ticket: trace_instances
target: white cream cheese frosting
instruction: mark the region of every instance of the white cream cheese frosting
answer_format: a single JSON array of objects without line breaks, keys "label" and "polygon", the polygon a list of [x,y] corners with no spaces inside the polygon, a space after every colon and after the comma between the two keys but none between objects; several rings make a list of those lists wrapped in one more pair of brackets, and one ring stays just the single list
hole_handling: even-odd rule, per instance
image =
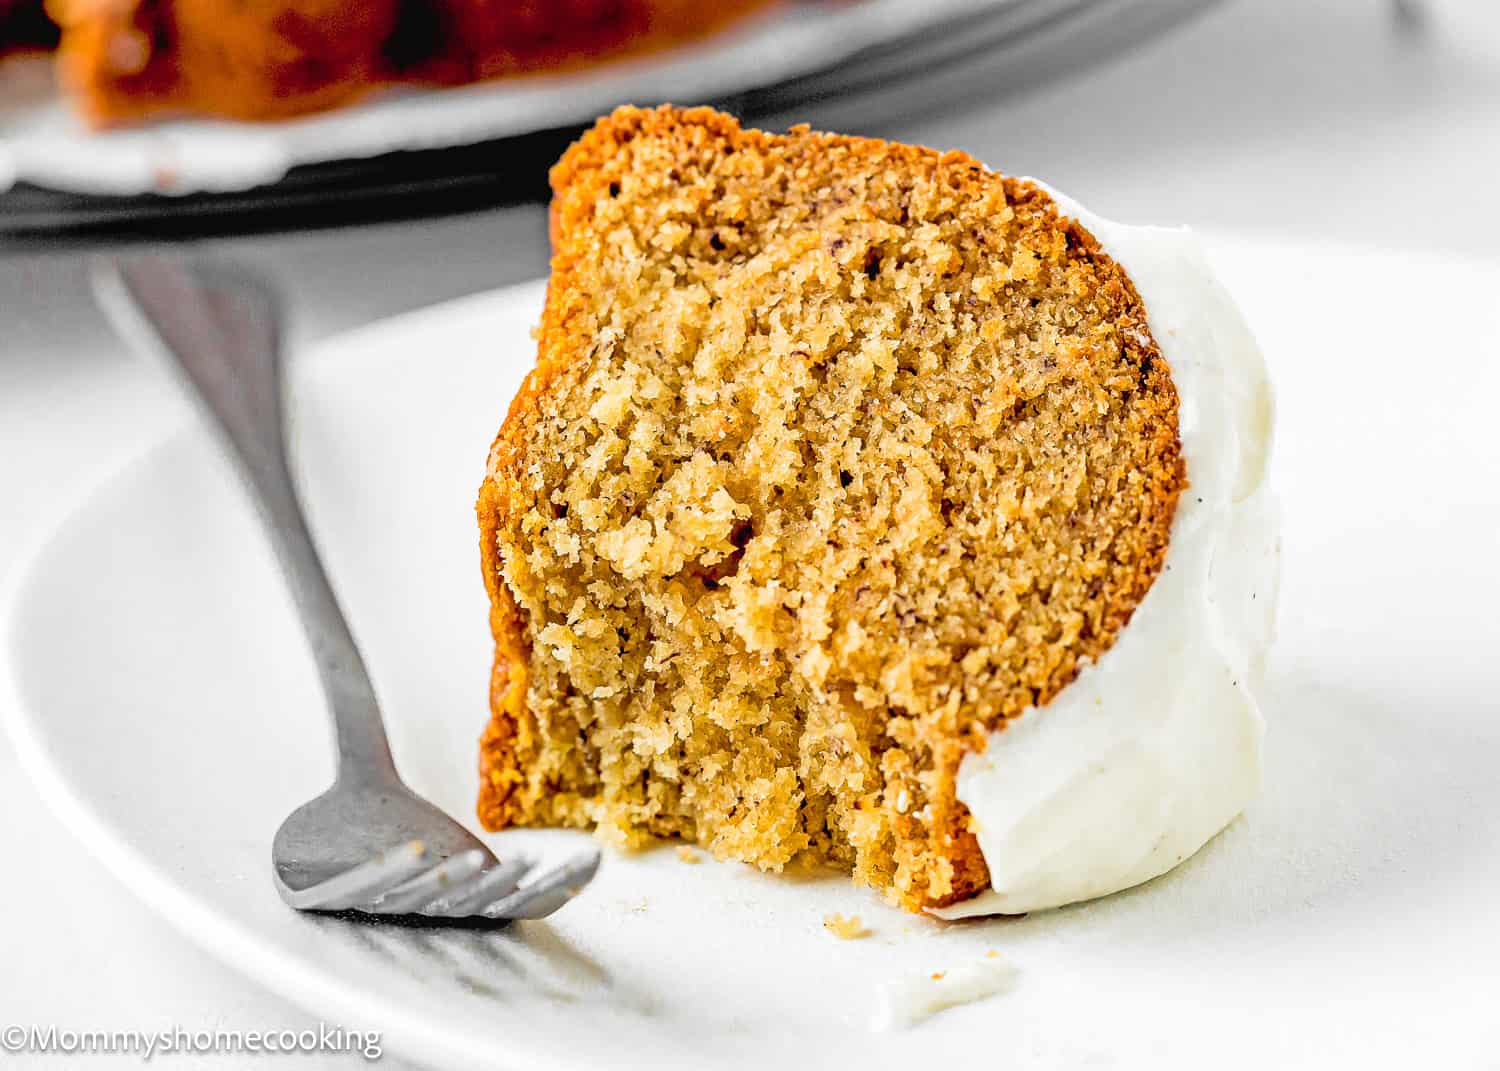
[{"label": "white cream cheese frosting", "polygon": [[1237,816],[1259,790],[1264,723],[1254,693],[1272,636],[1279,571],[1279,515],[1266,481],[1273,422],[1272,396],[1262,356],[1238,309],[1211,272],[1194,237],[1185,229],[1126,226],[1096,217],[1065,196],[1049,190],[1063,212],[1078,219],[1130,276],[1144,303],[1150,326],[1179,393],[1179,431],[1189,484],[1179,501],[1162,570],[1111,647],[1044,707],[1028,711],[989,737],[987,750],[964,757],[957,779],[957,797],[970,809],[992,886],[969,900],[932,912],[944,918],[1029,912],[1102,896],[1154,878],[1187,859]]}]

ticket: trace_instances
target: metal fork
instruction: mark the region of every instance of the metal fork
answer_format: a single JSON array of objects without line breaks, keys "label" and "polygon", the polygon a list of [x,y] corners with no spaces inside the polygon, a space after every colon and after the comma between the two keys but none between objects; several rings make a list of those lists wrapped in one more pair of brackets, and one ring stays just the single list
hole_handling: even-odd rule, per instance
[{"label": "metal fork", "polygon": [[296,603],[332,716],[337,748],[337,774],[332,788],[293,812],[276,833],[272,851],[275,886],[285,902],[298,910],[358,912],[381,916],[416,915],[448,920],[541,918],[553,912],[591,881],[600,861],[596,849],[540,873],[529,858],[518,856],[501,863],[477,837],[404,784],[395,769],[377,700],[364,663],[310,537],[291,477],[283,440],[282,352],[277,304],[268,290],[241,272],[222,266],[192,265],[159,256],[98,263],[93,277],[101,305],[128,342],[166,362],[210,416],[261,517]]}]

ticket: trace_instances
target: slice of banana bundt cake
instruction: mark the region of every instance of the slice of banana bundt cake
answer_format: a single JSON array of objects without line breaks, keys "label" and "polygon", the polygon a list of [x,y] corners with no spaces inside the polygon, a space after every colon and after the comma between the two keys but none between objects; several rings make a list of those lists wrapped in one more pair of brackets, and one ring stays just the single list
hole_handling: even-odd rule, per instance
[{"label": "slice of banana bundt cake", "polygon": [[[490,455],[477,506],[495,646],[491,721],[482,738],[479,813],[483,824],[596,827],[622,845],[675,836],[771,871],[804,860],[840,866],[909,909],[938,908],[975,896],[1002,870],[1012,893],[989,909],[1025,910],[1077,897],[1054,881],[1030,896],[1049,857],[1088,871],[1066,848],[1092,820],[1062,813],[1096,766],[1115,768],[1113,808],[1140,811],[1142,853],[1156,852],[1173,805],[1215,823],[1187,854],[1236,814],[1248,796],[1206,804],[1179,777],[1172,807],[1156,799],[1155,774],[1117,775],[1128,754],[1072,726],[1078,766],[1056,760],[1070,745],[1044,739],[1050,757],[1008,756],[1057,774],[1014,814],[981,812],[961,789],[1021,719],[1042,728],[1079,673],[1096,673],[1162,571],[1193,469],[1185,465],[1178,388],[1137,287],[1091,232],[1039,185],[994,174],[966,155],[795,129],[783,137],[745,128],[713,110],[623,109],[600,121],[553,168],[553,259],[536,365],[513,402]],[[1246,693],[1241,751],[1258,756],[1259,717]],[[1100,709],[1099,720],[1120,737],[1134,716]],[[1069,887],[1103,892],[1096,872]]]}]

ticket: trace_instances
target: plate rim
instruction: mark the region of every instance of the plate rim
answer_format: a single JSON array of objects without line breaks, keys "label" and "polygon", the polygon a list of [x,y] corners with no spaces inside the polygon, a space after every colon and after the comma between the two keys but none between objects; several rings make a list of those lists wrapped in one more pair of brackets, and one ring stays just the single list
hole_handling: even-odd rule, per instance
[{"label": "plate rim", "polygon": [[[144,443],[83,478],[24,542],[0,581],[0,731],[11,741],[19,767],[51,814],[127,891],[172,929],[234,973],[322,1021],[365,1025],[379,1033],[382,1046],[423,1066],[535,1067],[567,1071],[594,1071],[570,1057],[563,1046],[539,1049],[520,1035],[506,1038],[503,1063],[493,1048],[472,1045],[472,1035],[450,1033],[430,1019],[385,996],[359,991],[347,978],[281,955],[234,915],[179,887],[152,858],[133,847],[81,793],[57,766],[37,722],[42,713],[26,698],[18,656],[23,610],[43,575],[42,567],[57,540],[116,486],[141,478],[176,452],[191,450],[196,440],[210,449],[218,449],[192,408],[185,406]],[[292,391],[306,377],[349,360],[366,333],[462,308],[522,296],[546,281],[534,279],[468,295],[374,321],[311,343],[290,365],[286,383]],[[286,432],[294,446],[298,439],[294,403]]]},{"label": "plate rim", "polygon": [[[342,982],[278,955],[232,914],[218,909],[180,888],[153,861],[121,837],[57,767],[35,722],[39,713],[25,697],[15,656],[22,609],[40,575],[39,569],[56,537],[81,517],[109,488],[146,472],[175,449],[187,449],[194,435],[186,420],[89,482],[17,560],[0,586],[0,724],[15,750],[17,763],[47,809],[87,853],[100,863],[129,893],[167,925],[229,970],[310,1014],[351,1023],[377,1023],[382,1044],[404,1055],[447,1048],[444,1059],[472,1057],[466,1047],[447,1046],[443,1033],[423,1027],[421,1016],[407,1017],[399,1004],[376,997],[357,1000]],[[549,1053],[550,1066],[565,1067]]]}]

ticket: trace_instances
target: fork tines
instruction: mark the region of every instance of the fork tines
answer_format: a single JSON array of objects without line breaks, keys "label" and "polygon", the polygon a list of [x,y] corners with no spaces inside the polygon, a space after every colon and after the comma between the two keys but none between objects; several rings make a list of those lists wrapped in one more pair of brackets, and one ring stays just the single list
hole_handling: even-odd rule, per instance
[{"label": "fork tines", "polygon": [[544,918],[578,893],[593,877],[601,861],[598,851],[590,851],[540,871],[534,858],[518,855],[497,863],[487,852],[475,849],[436,859],[422,841],[414,840],[385,851],[371,860],[299,892],[289,892],[289,903],[301,910],[332,912],[350,911],[381,916],[414,915],[440,919],[481,918],[493,921]]}]

